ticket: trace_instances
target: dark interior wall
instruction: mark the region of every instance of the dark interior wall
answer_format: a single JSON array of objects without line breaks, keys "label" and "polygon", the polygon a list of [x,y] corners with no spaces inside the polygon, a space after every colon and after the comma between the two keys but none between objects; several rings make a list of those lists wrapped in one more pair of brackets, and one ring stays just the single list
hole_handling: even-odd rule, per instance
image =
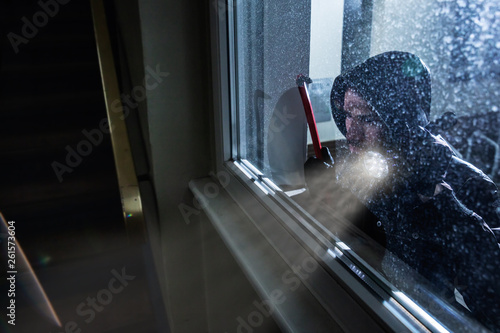
[{"label": "dark interior wall", "polygon": [[[153,89],[148,90],[144,108],[148,111],[141,119],[147,119],[147,128],[150,156],[150,173],[157,201],[159,221],[156,236],[155,259],[172,332],[212,332],[235,331],[238,325],[237,318],[248,314],[254,307],[253,302],[259,298],[200,208],[194,201],[188,186],[189,180],[209,175],[214,164],[213,154],[212,126],[213,122],[210,32],[210,11],[215,9],[213,3],[199,0],[186,2],[170,0],[138,0],[141,27],[142,53],[142,67],[147,75],[147,67],[160,71],[164,80]],[[263,325],[260,332],[265,332],[267,325]],[[273,324],[271,319],[266,319],[267,323]],[[141,57],[135,57],[136,63]]]},{"label": "dark interior wall", "polygon": [[0,76],[0,154],[2,161],[0,168],[0,209],[9,220],[17,220],[18,238],[35,267],[83,256],[95,254],[122,246],[127,242],[114,162],[109,134],[101,129],[101,122],[106,119],[106,115],[89,1],[73,1],[44,8],[38,0],[0,1],[2,37],[1,41],[2,57]]}]

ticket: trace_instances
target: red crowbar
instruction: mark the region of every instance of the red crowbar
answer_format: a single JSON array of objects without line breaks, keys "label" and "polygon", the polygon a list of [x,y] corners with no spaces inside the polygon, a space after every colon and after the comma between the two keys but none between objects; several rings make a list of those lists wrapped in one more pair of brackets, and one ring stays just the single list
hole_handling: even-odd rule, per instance
[{"label": "red crowbar", "polygon": [[313,144],[316,157],[322,161],[321,147],[322,148],[316,124],[315,118],[306,84],[312,83],[312,80],[307,76],[300,74],[297,77],[296,81],[304,107],[305,112]]}]

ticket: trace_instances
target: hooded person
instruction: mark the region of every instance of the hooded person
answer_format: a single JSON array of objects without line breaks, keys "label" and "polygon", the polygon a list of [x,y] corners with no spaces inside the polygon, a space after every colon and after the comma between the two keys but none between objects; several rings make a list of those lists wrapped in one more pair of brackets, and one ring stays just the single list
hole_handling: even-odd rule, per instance
[{"label": "hooded person", "polygon": [[[334,178],[333,183],[352,193],[376,218],[362,222],[367,234],[376,229],[368,224],[377,223],[383,230],[386,252],[382,264],[382,270],[392,283],[405,291],[415,290],[411,276],[415,272],[429,281],[435,292],[454,303],[458,302],[477,319],[494,330],[500,330],[500,251],[494,229],[500,226],[499,210],[500,202],[496,185],[481,171],[458,157],[446,141],[428,130],[431,101],[431,77],[428,69],[418,56],[409,53],[394,51],[377,55],[337,77],[333,84],[331,95],[332,114],[337,126],[347,139],[349,153],[346,158],[335,163],[327,150],[323,149],[323,161],[309,160],[306,164],[306,181],[313,198],[324,191],[324,177]],[[395,262],[402,261],[407,269]]]},{"label": "hooded person", "polygon": [[384,131],[383,146],[384,151],[391,151],[400,158],[395,165],[400,176],[405,173],[411,175],[409,180],[417,191],[428,197],[432,196],[435,190],[435,185],[443,180],[452,187],[457,198],[467,207],[480,215],[491,228],[500,228],[500,218],[499,213],[500,201],[496,185],[481,171],[453,154],[453,149],[438,135],[433,135],[426,129],[430,124],[429,119],[431,103],[431,78],[429,70],[417,56],[404,52],[393,51],[384,53],[370,58],[360,65],[336,78],[331,93],[332,114],[338,128],[354,146],[360,146],[359,131],[347,131],[348,114],[343,106],[346,92],[354,91],[366,101]]}]

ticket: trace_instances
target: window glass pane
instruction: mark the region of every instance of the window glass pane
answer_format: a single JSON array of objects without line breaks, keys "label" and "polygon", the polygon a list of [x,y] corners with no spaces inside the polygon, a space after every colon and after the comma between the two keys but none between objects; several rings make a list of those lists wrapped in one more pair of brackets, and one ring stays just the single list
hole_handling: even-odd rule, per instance
[{"label": "window glass pane", "polygon": [[500,23],[499,2],[494,0],[429,1],[417,0],[403,2],[375,0],[373,6],[373,28],[370,54],[373,55],[392,50],[404,50],[418,55],[429,68],[432,75],[432,101],[430,118],[434,121],[447,112],[454,112],[459,119],[459,124],[442,133],[459,152],[466,159],[485,172],[496,181],[500,180],[498,172],[498,159],[493,158],[498,142],[498,113],[500,102]]},{"label": "window glass pane", "polygon": [[[311,7],[309,1],[277,0],[279,1],[238,1],[236,7],[236,42],[239,124],[240,157],[247,159],[266,173],[270,173],[269,159],[274,159],[276,154],[276,141],[285,140],[283,136],[294,137],[298,134],[306,136],[305,124],[297,111],[285,105],[275,108],[282,94],[292,88],[296,88],[295,79],[299,73],[307,74],[309,70],[310,24]],[[298,166],[305,161],[305,147],[293,147],[303,151]],[[300,172],[290,177],[300,178]],[[267,148],[271,143],[271,151]],[[294,131],[291,126],[299,130]]]},{"label": "window glass pane", "polygon": [[[457,319],[472,318],[493,329],[500,329],[500,253],[498,242],[500,235],[500,202],[496,185],[500,180],[499,112],[500,96],[500,4],[495,0],[414,0],[278,1],[237,1],[235,28],[239,158],[247,159],[284,190],[307,189],[293,198],[366,262],[372,272],[406,294],[440,321],[445,313]],[[323,161],[315,159],[304,108],[296,80],[298,74],[308,75],[313,80],[307,86],[323,146],[329,148],[333,160],[324,154]]]}]

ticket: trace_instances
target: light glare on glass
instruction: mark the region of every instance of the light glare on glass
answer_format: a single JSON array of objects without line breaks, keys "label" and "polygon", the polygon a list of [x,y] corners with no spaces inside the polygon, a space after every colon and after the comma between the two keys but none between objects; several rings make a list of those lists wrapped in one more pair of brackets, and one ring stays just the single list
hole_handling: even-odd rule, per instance
[{"label": "light glare on glass", "polygon": [[366,171],[369,176],[379,179],[384,178],[388,173],[388,165],[386,160],[380,153],[372,152],[368,152],[364,157],[364,166]]}]

